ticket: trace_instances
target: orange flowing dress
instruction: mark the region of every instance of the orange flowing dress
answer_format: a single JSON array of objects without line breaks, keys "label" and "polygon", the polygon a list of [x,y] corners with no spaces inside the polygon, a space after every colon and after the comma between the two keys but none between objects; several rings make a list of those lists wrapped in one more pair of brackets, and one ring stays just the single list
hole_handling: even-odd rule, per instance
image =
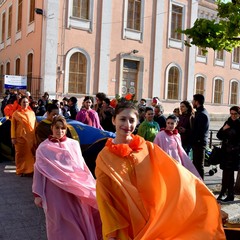
[{"label": "orange flowing dress", "polygon": [[129,144],[114,144],[112,139],[108,139],[105,147],[99,154],[97,159],[95,172],[97,180],[97,199],[103,226],[103,240],[113,236],[117,239],[126,240],[132,239],[137,240],[174,240],[178,239],[185,240],[191,239],[198,240],[222,240],[226,239],[222,225],[220,210],[215,197],[203,183],[180,164],[169,156],[155,144],[151,143],[136,135]]},{"label": "orange flowing dress", "polygon": [[15,151],[15,155],[16,173],[17,175],[24,174],[28,174],[33,172],[34,159],[34,155],[35,133],[35,129],[36,119],[35,115],[33,111],[28,109],[24,110],[25,109],[20,108],[13,113],[11,121],[11,138],[16,138]]}]

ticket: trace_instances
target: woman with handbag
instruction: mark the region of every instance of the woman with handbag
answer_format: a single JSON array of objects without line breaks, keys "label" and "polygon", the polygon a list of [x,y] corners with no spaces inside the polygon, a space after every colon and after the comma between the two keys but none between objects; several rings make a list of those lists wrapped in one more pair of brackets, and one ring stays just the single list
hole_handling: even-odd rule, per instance
[{"label": "woman with handbag", "polygon": [[[220,169],[223,169],[222,176],[222,186],[220,194],[217,199],[224,202],[233,201],[234,199],[234,171],[238,171],[240,168],[240,156],[239,158],[240,150],[240,111],[238,106],[234,106],[230,108],[230,116],[221,129],[218,131],[217,136],[218,139],[222,140],[222,159],[220,163]],[[227,195],[224,199],[225,193]]]}]

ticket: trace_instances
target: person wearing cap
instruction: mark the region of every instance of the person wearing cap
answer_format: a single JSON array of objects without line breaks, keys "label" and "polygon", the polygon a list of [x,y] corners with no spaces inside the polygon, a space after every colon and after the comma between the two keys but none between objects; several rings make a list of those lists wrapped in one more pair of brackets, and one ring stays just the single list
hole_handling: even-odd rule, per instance
[{"label": "person wearing cap", "polygon": [[78,101],[76,97],[73,96],[72,98],[71,96],[68,102],[69,109],[70,113],[70,117],[69,118],[73,120],[76,120],[76,116],[79,111],[79,109],[77,105],[77,101]]}]

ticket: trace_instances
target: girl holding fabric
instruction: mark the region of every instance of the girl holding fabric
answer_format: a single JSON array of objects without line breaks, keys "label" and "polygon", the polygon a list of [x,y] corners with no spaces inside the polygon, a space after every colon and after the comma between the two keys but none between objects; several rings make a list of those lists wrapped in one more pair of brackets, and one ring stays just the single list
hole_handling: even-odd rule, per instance
[{"label": "girl holding fabric", "polygon": [[161,239],[193,239],[197,240],[208,239],[215,239],[222,240],[226,239],[222,225],[219,207],[216,200],[213,195],[204,184],[204,183],[170,157],[155,144],[145,140],[140,136],[132,134],[138,122],[138,113],[135,105],[131,102],[119,102],[116,108],[113,123],[116,128],[116,139],[108,139],[104,148],[98,155],[95,173],[97,178],[97,199],[103,226],[103,238],[108,240],[113,239],[117,239],[126,240],[131,239],[138,240],[142,239],[146,240]]},{"label": "girl holding fabric", "polygon": [[93,240],[102,239],[101,230],[101,222],[97,206],[96,198],[95,181],[92,175],[86,165],[81,152],[79,144],[77,141],[66,137],[67,125],[66,120],[61,116],[57,116],[53,119],[52,126],[53,135],[40,144],[36,153],[36,162],[34,166],[34,172],[33,185],[32,189],[35,196],[35,205],[43,207],[45,214],[48,240],[63,240],[70,239]]},{"label": "girl holding fabric", "polygon": [[11,121],[11,139],[12,143],[15,147],[15,154],[16,174],[23,176],[30,176],[33,174],[34,156],[35,132],[36,119],[35,114],[32,110],[29,109],[29,102],[28,97],[24,96],[19,99],[19,103],[20,107],[13,113]]}]

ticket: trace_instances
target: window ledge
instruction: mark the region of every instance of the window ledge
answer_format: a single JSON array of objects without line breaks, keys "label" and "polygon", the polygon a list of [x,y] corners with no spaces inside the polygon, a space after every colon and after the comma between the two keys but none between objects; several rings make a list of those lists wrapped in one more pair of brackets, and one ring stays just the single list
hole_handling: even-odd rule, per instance
[{"label": "window ledge", "polygon": [[32,33],[30,32],[34,32],[35,28],[35,24],[34,21],[30,23],[29,23],[27,27],[27,34]]},{"label": "window ledge", "polygon": [[236,63],[232,62],[231,67],[232,69],[236,69],[239,70],[240,68],[240,63]]},{"label": "window ledge", "polygon": [[17,41],[21,39],[21,31],[20,31],[16,33],[15,37],[15,41]]},{"label": "window ledge", "polygon": [[169,38],[169,42],[168,46],[172,48],[175,48],[183,50],[184,45],[182,40],[175,39],[171,38]]},{"label": "window ledge", "polygon": [[142,41],[142,32],[137,30],[126,28],[125,29],[124,34],[124,38],[131,39],[139,41]]},{"label": "window ledge", "polygon": [[11,45],[11,37],[7,39],[6,42],[6,47],[10,45]]},{"label": "window ledge", "polygon": [[69,27],[85,30],[87,30],[91,32],[92,31],[91,22],[91,21],[87,19],[83,19],[74,17],[71,16],[69,19]]},{"label": "window ledge", "polygon": [[207,57],[206,56],[202,56],[198,55],[196,58],[196,61],[199,62],[203,63],[207,63]]},{"label": "window ledge", "polygon": [[0,50],[4,49],[4,42],[3,42],[1,43],[0,44]]},{"label": "window ledge", "polygon": [[224,61],[220,59],[215,59],[215,63],[214,61],[215,65],[219,66],[224,67]]}]

